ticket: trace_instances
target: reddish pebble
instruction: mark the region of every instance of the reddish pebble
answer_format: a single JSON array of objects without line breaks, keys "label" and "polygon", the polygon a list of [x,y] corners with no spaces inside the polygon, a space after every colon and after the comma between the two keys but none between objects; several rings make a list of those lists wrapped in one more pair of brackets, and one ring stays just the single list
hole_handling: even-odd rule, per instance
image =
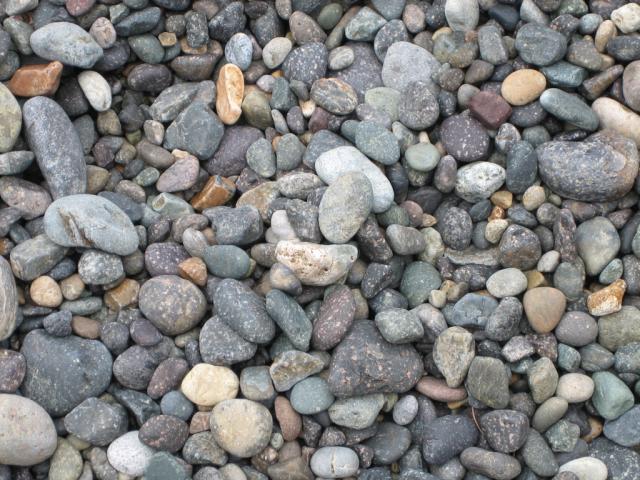
[{"label": "reddish pebble", "polygon": [[512,112],[511,106],[500,96],[494,93],[486,91],[481,91],[472,97],[468,105],[472,115],[476,118],[488,128],[492,129],[496,129],[508,119]]}]

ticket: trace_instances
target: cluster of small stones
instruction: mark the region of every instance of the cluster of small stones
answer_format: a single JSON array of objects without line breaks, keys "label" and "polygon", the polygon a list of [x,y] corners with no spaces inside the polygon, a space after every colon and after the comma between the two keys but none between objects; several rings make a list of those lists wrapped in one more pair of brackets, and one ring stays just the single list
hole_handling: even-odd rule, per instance
[{"label": "cluster of small stones", "polygon": [[640,132],[640,4],[622,0],[99,0],[1,0],[0,13],[0,480],[268,480],[358,479],[367,480],[638,480],[640,476],[640,185],[638,179]]}]

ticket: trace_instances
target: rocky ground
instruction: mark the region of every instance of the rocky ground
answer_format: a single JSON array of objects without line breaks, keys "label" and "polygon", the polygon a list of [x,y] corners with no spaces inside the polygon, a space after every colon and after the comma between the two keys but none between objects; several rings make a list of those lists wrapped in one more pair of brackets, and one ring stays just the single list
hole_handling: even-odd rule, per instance
[{"label": "rocky ground", "polygon": [[640,132],[640,5],[622,0],[274,0],[2,0],[0,8],[0,480],[186,480],[303,480],[356,477],[363,480],[636,480],[640,478],[640,187],[638,179]]}]

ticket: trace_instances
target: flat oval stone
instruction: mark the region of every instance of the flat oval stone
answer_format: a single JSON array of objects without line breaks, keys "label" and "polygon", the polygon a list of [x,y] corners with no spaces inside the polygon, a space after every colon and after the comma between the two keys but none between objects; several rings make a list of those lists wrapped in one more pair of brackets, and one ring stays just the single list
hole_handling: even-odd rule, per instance
[{"label": "flat oval stone", "polygon": [[336,179],[325,192],[319,206],[319,215],[318,219],[320,230],[326,239],[335,244],[345,243],[353,237],[369,214],[373,203],[373,193],[370,181],[362,172],[349,172]]},{"label": "flat oval stone", "polygon": [[402,41],[393,43],[389,48],[385,57],[381,74],[384,85],[395,89],[401,91],[411,82],[420,81],[429,84],[433,84],[431,77],[440,67],[440,62],[426,49],[409,42]]},{"label": "flat oval stone", "polygon": [[394,197],[393,189],[388,179],[370,160],[354,147],[348,146],[334,148],[320,155],[315,162],[315,168],[318,175],[324,182],[330,185],[340,177],[346,173],[354,171],[360,172],[368,178],[373,192],[373,199],[372,212],[377,213],[385,211],[389,208]]},{"label": "flat oval stone", "polygon": [[310,463],[310,467],[313,473],[319,477],[324,478],[344,478],[352,476],[357,472],[360,462],[358,456],[352,449],[338,446],[324,447],[317,450],[311,458]]},{"label": "flat oval stone", "polygon": [[50,192],[54,200],[68,195],[84,193],[86,189],[86,167],[82,144],[74,126],[65,112],[59,104],[47,97],[35,97],[25,102],[23,109],[23,118],[27,141],[37,160],[38,165],[46,181]]},{"label": "flat oval stone", "polygon": [[440,128],[440,136],[447,152],[457,160],[466,163],[485,159],[489,155],[490,140],[488,135],[482,124],[470,116],[460,115],[455,115],[446,119],[442,124]]},{"label": "flat oval stone", "polygon": [[44,226],[47,236],[60,246],[94,248],[119,255],[128,255],[136,251],[139,241],[137,233],[128,216],[116,205],[103,197],[85,194],[65,196],[57,200],[49,206],[44,216]]},{"label": "flat oval stone", "polygon": [[540,97],[540,103],[545,110],[560,119],[567,122],[589,131],[595,131],[598,127],[599,121],[597,116],[591,108],[578,97],[556,88],[551,88],[542,93]]},{"label": "flat oval stone", "polygon": [[140,289],[139,296],[139,307],[143,314],[160,330],[167,335],[177,335],[185,332],[197,325],[204,316],[206,309],[206,299],[200,290],[192,283],[175,275],[160,275],[145,282]]},{"label": "flat oval stone", "polygon": [[101,395],[110,384],[112,373],[112,356],[102,342],[94,340],[87,340],[76,336],[54,337],[39,329],[31,332],[25,337],[21,350],[27,362],[27,370],[22,389],[25,396],[37,402],[55,417],[66,414],[87,398]]},{"label": "flat oval stone", "polygon": [[223,321],[244,339],[251,342],[261,344],[270,342],[275,335],[275,325],[267,313],[264,300],[244,284],[234,279],[225,279],[219,283],[214,294],[213,301],[217,313]]},{"label": "flat oval stone", "polygon": [[0,117],[0,153],[8,152],[12,149],[20,133],[22,122],[22,113],[19,104],[9,89],[4,84],[0,84],[0,110],[2,114]]},{"label": "flat oval stone", "polygon": [[536,149],[539,171],[542,180],[553,192],[563,197],[586,202],[603,202],[617,199],[623,196],[632,188],[634,179],[638,171],[638,156],[634,154],[624,155],[628,151],[617,148],[618,144],[612,144],[599,141],[568,142],[564,141],[551,141],[541,145]]},{"label": "flat oval stone", "polygon": [[0,439],[0,465],[29,466],[41,463],[53,455],[57,445],[57,433],[51,417],[39,404],[25,397],[9,394],[0,394],[0,424],[2,424],[2,435]]},{"label": "flat oval stone", "polygon": [[110,444],[107,453],[108,464],[121,473],[134,477],[143,475],[151,458],[155,452],[153,449],[143,444],[138,437],[139,431],[135,430],[126,433]]},{"label": "flat oval stone", "polygon": [[83,71],[78,76],[78,82],[85,96],[95,111],[102,112],[108,110],[111,106],[112,99],[110,86],[103,76],[94,71]]},{"label": "flat oval stone", "polygon": [[36,55],[47,60],[57,60],[66,65],[87,69],[92,67],[103,55],[103,51],[87,31],[75,24],[67,22],[52,22],[36,30],[30,37],[30,45]]},{"label": "flat oval stone", "polygon": [[11,267],[9,263],[4,257],[0,257],[0,341],[10,337],[16,327],[18,308],[18,299],[15,281]]},{"label": "flat oval stone", "polygon": [[312,86],[310,92],[311,98],[321,107],[331,113],[339,115],[345,115],[350,113],[356,109],[358,99],[356,93],[351,85],[337,78],[322,78],[315,81]]},{"label": "flat oval stone", "polygon": [[564,35],[548,27],[534,23],[528,23],[519,29],[516,36],[515,47],[521,57],[525,62],[540,66],[544,66],[552,64],[562,59],[566,53],[567,47],[567,41]]},{"label": "flat oval stone", "polygon": [[257,349],[256,345],[245,340],[216,315],[205,322],[200,332],[199,341],[199,349],[203,360],[214,365],[229,365],[251,359],[255,354]]}]

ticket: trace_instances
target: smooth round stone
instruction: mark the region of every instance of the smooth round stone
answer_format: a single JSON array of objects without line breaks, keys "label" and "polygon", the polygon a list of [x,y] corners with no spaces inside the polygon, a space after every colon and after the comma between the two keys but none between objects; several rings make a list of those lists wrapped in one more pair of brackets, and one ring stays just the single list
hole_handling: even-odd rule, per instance
[{"label": "smooth round stone", "polygon": [[[74,126],[65,112],[59,104],[47,97],[35,97],[28,100],[23,106],[23,118],[26,140],[34,154],[52,197],[55,199],[65,196],[84,193],[86,189],[86,166],[82,144]],[[129,250],[125,255],[133,252]]]},{"label": "smooth round stone", "polygon": [[213,245],[205,248],[203,254],[203,258],[209,271],[214,275],[221,278],[227,278],[240,279],[245,278],[251,267],[250,259],[244,250],[234,245]]},{"label": "smooth round stone", "polygon": [[549,287],[540,287],[528,290],[523,299],[523,306],[529,323],[534,330],[539,333],[549,333],[558,325],[564,313],[566,304],[566,299],[564,295],[560,290]]},{"label": "smooth round stone", "polygon": [[544,401],[537,409],[532,419],[531,426],[536,430],[543,433],[551,426],[564,416],[568,408],[568,402],[563,398],[556,396]]},{"label": "smooth round stone", "polygon": [[109,464],[119,472],[135,477],[143,475],[151,458],[155,454],[154,450],[141,442],[138,437],[138,430],[127,433],[118,438],[111,444],[107,450],[107,457]]},{"label": "smooth round stone", "polygon": [[439,272],[430,264],[426,262],[413,262],[405,268],[400,285],[400,290],[409,302],[410,307],[415,307],[420,304],[425,302],[428,297],[430,292],[439,288],[442,282]]},{"label": "smooth round stone", "polygon": [[489,155],[490,140],[488,134],[482,125],[477,120],[465,115],[455,115],[446,119],[442,124],[440,128],[440,134],[441,140],[447,152],[460,162],[467,163],[483,160]]},{"label": "smooth round stone", "polygon": [[246,155],[247,165],[259,175],[265,178],[272,177],[276,172],[276,160],[275,155],[272,149],[271,144],[268,140],[262,138],[253,143],[248,149]]},{"label": "smooth round stone", "polygon": [[188,426],[185,422],[174,416],[170,415],[156,415],[145,422],[141,427],[139,431],[139,440],[146,445],[161,451],[175,452],[181,449],[185,442],[188,436]]},{"label": "smooth round stone", "polygon": [[409,167],[420,172],[428,172],[436,168],[440,159],[440,154],[437,148],[433,145],[429,143],[419,143],[409,147],[405,152],[405,158]]},{"label": "smooth round stone", "polygon": [[598,322],[599,334],[598,339],[598,343],[605,348],[614,352],[619,348],[634,342],[640,342],[640,313],[637,308],[629,306],[623,306],[620,311],[600,318]]},{"label": "smooth round stone", "polygon": [[29,466],[39,464],[52,456],[57,446],[57,434],[53,421],[47,412],[37,403],[27,398],[10,394],[0,394],[0,421],[3,433],[0,437],[0,465]]},{"label": "smooth round stone", "polygon": [[460,458],[461,463],[469,470],[494,479],[503,480],[510,480],[518,476],[521,471],[521,465],[515,458],[509,455],[490,451],[475,447],[470,447],[461,453]]},{"label": "smooth round stone", "polygon": [[375,322],[383,337],[389,342],[393,344],[409,343],[417,341],[423,337],[424,333],[424,329],[418,316],[414,313],[407,310],[396,308],[389,308],[376,314],[375,318]]},{"label": "smooth round stone", "polygon": [[527,278],[520,270],[513,268],[500,270],[492,275],[487,279],[486,286],[487,290],[495,297],[498,298],[511,297],[516,296],[525,291],[527,287]]},{"label": "smooth round stone", "polygon": [[337,78],[322,78],[315,81],[311,88],[310,95],[317,105],[329,112],[338,115],[345,115],[354,111],[358,102],[358,98],[355,90],[350,84]]},{"label": "smooth round stone", "polygon": [[441,465],[459,454],[466,449],[476,444],[479,438],[479,433],[473,421],[464,415],[446,415],[444,416],[435,418],[426,424],[422,436],[423,441],[422,448],[422,453],[425,460],[430,463]]},{"label": "smooth round stone", "polygon": [[589,344],[595,341],[598,335],[598,325],[594,318],[584,312],[576,311],[565,313],[556,328],[554,333],[558,341],[574,347],[581,347]]},{"label": "smooth round stone", "polygon": [[640,433],[637,428],[638,423],[640,420],[640,406],[636,405],[618,418],[618,419],[611,421],[607,421],[604,426],[604,435],[609,439],[620,445],[628,447],[633,447],[640,444]]},{"label": "smooth round stone", "polygon": [[64,417],[64,425],[68,432],[85,441],[93,445],[102,446],[107,446],[117,438],[126,433],[128,424],[128,419],[125,410],[117,404],[113,405],[94,397],[87,399],[77,406],[68,414]]},{"label": "smooth round stone", "polygon": [[292,48],[292,41],[285,37],[275,37],[264,46],[262,52],[262,59],[266,66],[271,69],[275,69],[282,64]]},{"label": "smooth round stone", "polygon": [[201,363],[194,366],[187,374],[182,381],[181,386],[182,393],[193,403],[204,407],[212,407],[225,400],[233,399],[237,396],[239,385],[239,380],[236,374],[230,368]]},{"label": "smooth round stone", "polygon": [[352,48],[345,46],[341,46],[343,47],[338,47],[332,50],[329,55],[329,68],[332,70],[341,70],[348,67],[353,64],[355,58],[355,54]]},{"label": "smooth round stone", "polygon": [[606,129],[611,129],[632,140],[637,144],[640,143],[640,115],[634,112],[620,103],[608,97],[602,97],[595,100],[592,105],[592,108],[599,120],[601,128]]},{"label": "smooth round stone", "polygon": [[177,335],[185,332],[197,325],[204,316],[207,307],[205,298],[201,291],[192,283],[175,275],[160,275],[145,282],[140,289],[139,296],[139,307],[143,314],[162,332],[167,335]]},{"label": "smooth round stone", "polygon": [[354,475],[358,470],[360,462],[358,456],[352,449],[344,447],[322,447],[315,452],[311,458],[310,463],[310,467],[313,473],[319,477],[324,478],[345,478]]},{"label": "smooth round stone", "polygon": [[556,88],[552,88],[544,91],[540,97],[540,103],[545,110],[559,119],[575,125],[587,131],[593,131],[597,129],[599,124],[598,117],[592,109],[578,97]]},{"label": "smooth round stone", "polygon": [[456,31],[467,31],[474,30],[478,24],[479,16],[479,7],[478,0],[446,0],[444,11],[447,22],[450,28]]},{"label": "smooth round stone", "polygon": [[505,408],[508,403],[509,397],[508,380],[509,382],[508,370],[500,360],[489,357],[476,356],[471,363],[467,377],[466,383],[466,387],[470,395],[486,405],[496,409]]},{"label": "smooth round stone", "polygon": [[640,458],[637,453],[627,448],[618,445],[601,436],[595,439],[590,446],[590,455],[606,463],[611,478],[623,480],[633,480],[640,475]]},{"label": "smooth round stone", "polygon": [[92,67],[103,55],[103,50],[85,30],[76,24],[65,22],[52,22],[36,30],[30,37],[30,45],[36,55],[47,60],[57,60],[66,65],[87,69]]},{"label": "smooth round stone", "polygon": [[60,337],[53,337],[41,330],[34,330],[25,337],[21,350],[27,362],[27,370],[22,390],[25,395],[38,403],[54,416],[59,416],[67,413],[87,398],[102,394],[110,383],[112,371],[112,361],[110,353],[100,341],[82,339],[76,336]]},{"label": "smooth round stone", "polygon": [[102,197],[92,195],[81,194],[66,196],[55,201],[49,206],[44,216],[44,226],[47,236],[59,245],[70,247],[91,247],[119,255],[128,255],[137,250],[139,241],[137,233],[130,219],[118,206]]},{"label": "smooth round stone", "polygon": [[423,82],[428,85],[432,85],[432,76],[440,67],[440,62],[427,50],[410,42],[400,41],[392,44],[387,51],[384,61],[381,75],[384,86],[393,88],[399,91],[403,90],[412,82]]},{"label": "smooth round stone", "polygon": [[277,289],[273,289],[265,295],[267,312],[274,321],[279,326],[295,348],[304,351],[308,350],[312,332],[312,325],[302,307],[291,297]]},{"label": "smooth round stone", "polygon": [[219,283],[214,293],[213,302],[216,306],[216,312],[226,324],[246,341],[262,344],[270,342],[275,335],[275,324],[267,314],[264,300],[242,283],[233,279],[225,279]]},{"label": "smooth round stone", "polygon": [[611,12],[611,19],[621,32],[626,33],[624,34],[632,33],[640,28],[640,6],[632,3],[633,4],[625,4]]},{"label": "smooth round stone", "polygon": [[637,112],[640,111],[640,60],[636,60],[628,64],[625,69],[623,75],[623,91],[625,102],[629,107]]},{"label": "smooth round stone", "polygon": [[156,183],[156,188],[161,192],[175,192],[189,189],[196,183],[199,173],[199,163],[197,158],[191,155],[187,155],[182,158],[180,158],[161,174]]},{"label": "smooth round stone", "polygon": [[334,403],[335,397],[331,394],[328,383],[323,378],[314,376],[304,379],[296,384],[291,391],[290,400],[291,404],[295,411],[303,415],[313,415],[326,410]]},{"label": "smooth round stone", "polygon": [[608,477],[608,470],[606,464],[602,461],[596,458],[590,457],[582,457],[570,461],[561,465],[558,471],[559,473],[566,472],[570,472],[574,474],[578,480],[606,480]]},{"label": "smooth round stone", "polygon": [[216,443],[226,451],[235,456],[243,458],[251,457],[259,453],[267,446],[271,437],[273,425],[273,420],[268,409],[259,403],[244,399],[223,400],[215,406],[210,416],[210,426]]},{"label": "smooth round stone", "polygon": [[[632,187],[632,179],[638,172],[638,159],[634,152],[627,154],[631,141],[613,137],[603,132],[592,136],[604,141],[588,141],[576,142],[554,141],[544,143],[536,149],[540,177],[553,192],[565,198],[589,202],[598,202],[618,199],[627,193]],[[606,142],[609,138],[613,142]]]},{"label": "smooth round stone", "polygon": [[318,220],[320,229],[324,237],[332,243],[345,243],[353,237],[369,214],[373,205],[373,192],[371,183],[365,174],[358,172],[351,172],[338,177],[325,192],[320,203]]},{"label": "smooth round stone", "polygon": [[459,169],[457,173],[455,189],[458,196],[470,202],[475,203],[488,198],[501,187],[504,182],[506,177],[506,173],[505,169],[498,165],[490,162],[474,162]]},{"label": "smooth round stone", "polygon": [[514,452],[524,445],[529,432],[529,420],[527,416],[520,412],[512,410],[494,410],[484,415],[480,421],[483,433],[492,449],[504,453],[510,453]]},{"label": "smooth round stone", "polygon": [[397,140],[394,134],[379,124],[371,121],[361,121],[356,128],[355,144],[359,150],[373,160],[384,165],[391,165],[397,162],[400,157],[400,148]]},{"label": "smooth round stone", "polygon": [[163,147],[168,150],[178,149],[186,151],[202,160],[209,158],[215,153],[221,143],[224,132],[223,124],[216,114],[202,101],[194,101],[180,113],[166,130]]},{"label": "smooth round stone", "polygon": [[78,263],[78,272],[82,280],[85,284],[96,285],[105,285],[116,281],[124,276],[124,270],[121,258],[115,255],[95,250],[89,250],[82,254]]},{"label": "smooth round stone", "polygon": [[398,120],[405,126],[411,129],[418,130],[426,129],[434,125],[440,115],[440,110],[438,102],[431,90],[429,83],[421,81],[414,81],[407,84],[402,91],[398,105]]},{"label": "smooth round stone", "polygon": [[9,89],[4,84],[0,84],[0,109],[3,113],[0,119],[0,153],[8,152],[12,149],[19,136],[22,124],[22,112],[19,104]]},{"label": "smooth round stone", "polygon": [[255,344],[246,341],[225,323],[220,317],[216,315],[205,322],[200,332],[199,341],[199,349],[203,360],[208,363],[217,364],[228,365],[248,360],[254,356],[257,348]]},{"label": "smooth round stone", "polygon": [[594,388],[593,380],[589,377],[580,373],[568,373],[561,376],[558,382],[558,387],[556,390],[556,395],[570,403],[576,403],[585,402],[590,399],[593,394]]},{"label": "smooth round stone", "polygon": [[546,79],[544,75],[537,70],[529,69],[521,69],[513,72],[506,77],[501,85],[501,94],[508,103],[515,106],[525,105],[536,100],[542,93],[546,86]]},{"label": "smooth round stone", "polygon": [[356,171],[365,175],[369,180],[373,193],[373,199],[372,212],[379,213],[386,211],[392,203],[394,196],[393,189],[387,177],[365,156],[360,151],[353,147],[344,146],[332,149],[320,155],[315,162],[315,168],[318,175],[324,182],[330,185],[343,175],[350,172]]},{"label": "smooth round stone", "polygon": [[634,395],[624,382],[617,377],[612,373],[604,371],[594,372],[592,376],[595,386],[594,392],[592,398],[592,403],[600,415],[607,420],[614,420],[633,407],[634,403]]},{"label": "smooth round stone", "polygon": [[515,42],[515,47],[521,57],[525,62],[533,64],[537,66],[544,66],[552,64],[562,59],[566,53],[567,47],[567,41],[564,35],[548,27],[534,23],[528,23],[518,30]]},{"label": "smooth round stone", "polygon": [[374,394],[344,398],[336,400],[331,406],[328,411],[329,417],[334,424],[348,428],[360,430],[370,427],[375,423],[375,420],[384,405],[384,395],[379,394]]},{"label": "smooth round stone", "polygon": [[78,82],[85,96],[93,109],[99,112],[103,112],[107,110],[111,107],[112,98],[111,93],[111,88],[103,76],[96,72],[87,70],[82,72],[78,75]]},{"label": "smooth round stone", "polygon": [[243,71],[247,70],[251,64],[253,51],[253,46],[250,38],[245,34],[240,32],[233,35],[225,45],[225,58],[230,63],[238,66]]},{"label": "smooth round stone", "polygon": [[374,436],[366,441],[365,445],[373,450],[374,462],[379,465],[390,465],[398,461],[407,451],[411,444],[411,433],[409,429],[390,422],[383,422],[378,427]]},{"label": "smooth round stone", "polygon": [[289,81],[294,80],[298,80],[310,86],[317,80],[323,77],[326,73],[328,58],[328,54],[327,49],[323,43],[312,42],[300,46],[292,50],[286,57],[282,65],[282,69],[286,77]]},{"label": "smooth round stone", "polygon": [[419,410],[419,403],[414,395],[405,395],[394,405],[392,416],[395,423],[399,425],[409,425],[416,417]]}]

